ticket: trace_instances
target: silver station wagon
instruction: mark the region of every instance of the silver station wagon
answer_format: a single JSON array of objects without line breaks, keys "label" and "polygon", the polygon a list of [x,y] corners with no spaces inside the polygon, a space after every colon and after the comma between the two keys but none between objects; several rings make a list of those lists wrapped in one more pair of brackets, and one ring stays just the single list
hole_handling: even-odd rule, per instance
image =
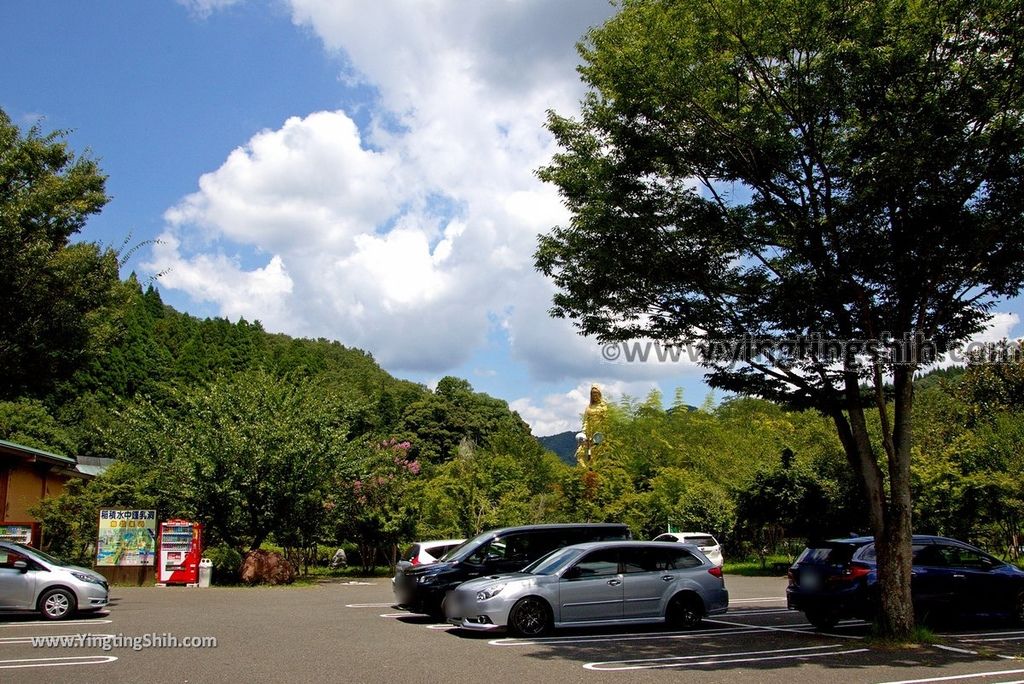
[{"label": "silver station wagon", "polygon": [[676,543],[623,541],[619,542],[595,542],[568,546],[554,551],[516,573],[484,577],[461,584],[445,598],[445,611],[448,622],[469,630],[492,630],[505,627],[513,634],[530,637],[542,635],[554,627],[573,627],[660,622],[681,628],[696,627],[705,616],[725,613],[728,605],[728,595],[720,567],[713,563],[693,545]]}]

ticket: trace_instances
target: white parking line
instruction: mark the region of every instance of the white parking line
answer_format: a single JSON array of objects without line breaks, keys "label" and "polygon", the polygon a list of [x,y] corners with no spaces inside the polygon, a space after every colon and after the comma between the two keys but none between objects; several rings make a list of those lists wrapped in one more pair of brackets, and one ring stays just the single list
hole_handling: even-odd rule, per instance
[{"label": "white parking line", "polygon": [[18,669],[29,668],[103,664],[115,661],[119,658],[112,656],[81,656],[77,657],[45,658],[31,659],[0,660],[0,669]]},{"label": "white parking line", "polygon": [[64,635],[48,635],[41,637],[24,636],[12,637],[4,637],[0,638],[0,645],[17,644],[30,644],[37,639],[74,639],[83,638],[84,636],[113,639],[115,635],[111,634],[90,634],[86,635],[78,634],[68,634]]},{"label": "white parking line", "polygon": [[1011,630],[1009,631],[974,632],[971,632],[939,633],[938,636],[951,638],[974,637],[994,636],[1005,635],[1024,635],[1024,630]]},{"label": "white parking line", "polygon": [[348,608],[371,608],[390,607],[394,605],[394,602],[382,602],[380,603],[366,603],[346,604],[345,607]]},{"label": "white parking line", "polygon": [[415,617],[417,615],[406,612],[400,612],[398,613],[392,613],[380,614],[379,617],[385,618],[389,618],[393,619],[403,617]]},{"label": "white parking line", "polygon": [[[805,629],[813,626],[808,623],[793,625],[785,627],[771,626],[758,626],[717,619],[706,619],[705,622],[740,627],[750,627],[765,631],[772,631],[805,634],[814,634],[822,636],[858,640],[863,640],[862,636],[839,634],[832,632],[817,631]],[[859,620],[840,623],[846,626],[861,626],[869,623]]]},{"label": "white parking line", "polygon": [[0,627],[46,626],[53,627],[61,627],[71,625],[82,625],[105,624],[109,624],[113,621],[109,619],[90,619],[88,620],[78,620],[62,621],[58,622],[42,620],[36,621],[10,622],[4,622],[0,623]]},{"label": "white parking line", "polygon": [[502,638],[489,641],[488,645],[499,646],[525,646],[615,642],[626,641],[694,639],[722,635],[736,635],[756,633],[764,630],[748,626],[744,628],[731,629],[662,633],[640,634],[624,634],[581,636],[549,637],[534,639]]},{"label": "white parking line", "polygon": [[455,629],[457,625],[447,624],[437,624],[433,625],[428,625],[426,629],[437,630],[446,630]]},{"label": "white parking line", "polygon": [[758,609],[741,609],[734,611],[730,611],[729,615],[740,616],[764,615],[775,614],[787,614],[793,612],[786,609]]},{"label": "white parking line", "polygon": [[764,597],[762,598],[752,598],[730,599],[729,604],[744,603],[775,602],[786,602],[786,597]]},{"label": "white parking line", "polygon": [[964,649],[954,647],[940,644],[933,644],[932,646],[937,649],[943,650],[956,653],[968,655],[976,655],[979,654],[975,651]]},{"label": "white parking line", "polygon": [[1024,640],[1024,635],[1020,635],[1016,636],[1009,636],[977,639],[979,638],[961,639],[967,643],[982,643],[989,642],[1012,641],[1017,641]]},{"label": "white parking line", "polygon": [[605,671],[616,671],[650,669],[661,669],[679,667],[691,667],[728,664],[756,661],[761,662],[772,660],[801,659],[852,654],[867,652],[867,648],[847,650],[824,650],[839,648],[837,644],[821,646],[715,654],[703,654],[688,656],[598,662],[584,664],[585,669]]},{"label": "white parking line", "polygon": [[[1024,673],[1024,669],[1016,670],[994,671],[987,672],[959,675],[909,680],[905,680],[886,682],[881,684],[922,684],[932,682],[954,681],[964,679],[970,679],[990,677],[999,677],[1007,675]],[[1003,684],[1013,684],[1015,683],[1007,682]]]}]

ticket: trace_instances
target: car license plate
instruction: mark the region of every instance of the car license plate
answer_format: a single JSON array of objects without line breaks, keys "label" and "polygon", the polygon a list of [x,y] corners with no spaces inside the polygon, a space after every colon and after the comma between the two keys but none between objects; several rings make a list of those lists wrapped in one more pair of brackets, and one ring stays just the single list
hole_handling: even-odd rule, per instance
[{"label": "car license plate", "polygon": [[800,575],[799,586],[804,589],[813,590],[820,588],[821,584],[821,579],[818,574],[805,572]]}]

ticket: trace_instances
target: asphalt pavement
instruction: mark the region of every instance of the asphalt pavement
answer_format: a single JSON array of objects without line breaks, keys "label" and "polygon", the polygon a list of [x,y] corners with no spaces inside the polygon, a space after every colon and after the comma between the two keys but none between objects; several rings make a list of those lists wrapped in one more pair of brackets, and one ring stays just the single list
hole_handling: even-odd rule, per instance
[{"label": "asphalt pavement", "polygon": [[[1024,627],[1005,624],[956,624],[940,629],[940,643],[908,649],[886,649],[866,640],[870,626],[858,621],[845,621],[828,633],[816,633],[800,613],[785,610],[785,579],[726,577],[731,599],[729,613],[706,620],[696,631],[673,631],[661,626],[560,631],[541,639],[516,639],[502,633],[474,634],[392,609],[390,580],[379,578],[280,588],[114,588],[107,613],[71,622],[45,623],[32,616],[0,615],[0,682],[362,682],[371,683],[512,681],[525,682],[702,682],[814,684],[821,682],[919,683],[934,682],[983,682],[990,684],[1024,681]],[[32,638],[65,636],[66,645],[33,645]]]}]

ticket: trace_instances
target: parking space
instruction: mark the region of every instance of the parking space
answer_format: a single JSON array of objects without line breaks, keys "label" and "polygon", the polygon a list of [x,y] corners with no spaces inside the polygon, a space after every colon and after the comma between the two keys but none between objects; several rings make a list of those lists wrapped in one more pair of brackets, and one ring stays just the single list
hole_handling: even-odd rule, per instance
[{"label": "parking space", "polygon": [[818,632],[800,613],[786,609],[782,581],[729,577],[728,584],[734,597],[727,615],[706,619],[698,630],[672,631],[660,626],[614,629],[560,630],[542,638],[522,639],[499,633],[489,634],[469,633],[407,614],[381,611],[380,617],[405,623],[410,629],[438,629],[451,632],[444,639],[456,639],[473,649],[468,657],[489,658],[478,651],[478,643],[528,661],[569,664],[598,678],[609,678],[614,673],[636,677],[646,673],[663,678],[667,671],[713,681],[824,681],[841,677],[845,680],[881,683],[949,681],[1024,682],[1021,655],[1024,630],[1010,626],[998,626],[985,630],[943,630],[936,635],[939,642],[910,649],[889,649],[870,639],[870,624],[859,620],[845,620],[828,632]]},{"label": "parking space", "polygon": [[106,666],[118,660],[117,656],[105,653],[99,645],[77,649],[74,655],[53,655],[53,650],[37,647],[33,642],[46,638],[61,640],[77,639],[87,633],[101,639],[113,635],[108,631],[113,621],[106,612],[95,617],[57,622],[39,620],[32,616],[0,613],[0,672],[0,680],[11,681],[16,673],[31,670],[44,670],[48,672],[55,668],[76,669],[82,681],[92,679],[84,670],[99,666]]},{"label": "parking space", "polygon": [[[518,639],[503,633],[472,633],[393,609],[390,582],[384,580],[272,589],[118,589],[108,616],[58,623],[43,622],[31,617],[0,618],[0,682],[187,682],[264,681],[455,682],[491,679],[531,682],[701,682],[812,684],[835,681],[876,684],[942,682],[1024,683],[1024,627],[984,623],[937,630],[941,642],[912,649],[887,649],[870,640],[870,625],[846,620],[827,633],[815,632],[800,613],[785,610],[782,580],[732,577],[726,579],[732,596],[729,613],[706,620],[695,630],[683,631],[657,626],[615,629],[559,630],[541,639]],[[149,633],[216,636],[217,648],[195,650],[165,649],[32,648],[31,637],[47,635],[108,634],[140,635]]]}]

